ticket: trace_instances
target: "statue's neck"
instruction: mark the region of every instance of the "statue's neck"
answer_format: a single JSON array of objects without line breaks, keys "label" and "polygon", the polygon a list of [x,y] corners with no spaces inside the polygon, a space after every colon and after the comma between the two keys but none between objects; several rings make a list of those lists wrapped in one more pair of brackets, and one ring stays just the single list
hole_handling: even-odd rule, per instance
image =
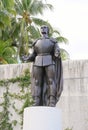
[{"label": "statue's neck", "polygon": [[43,38],[49,38],[47,34],[43,34],[42,37]]}]

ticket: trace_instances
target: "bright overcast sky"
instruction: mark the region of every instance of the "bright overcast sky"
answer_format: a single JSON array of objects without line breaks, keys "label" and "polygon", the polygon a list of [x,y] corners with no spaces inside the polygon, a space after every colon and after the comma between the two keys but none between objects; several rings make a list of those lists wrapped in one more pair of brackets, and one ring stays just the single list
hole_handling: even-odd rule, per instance
[{"label": "bright overcast sky", "polygon": [[60,30],[61,34],[69,40],[69,45],[66,45],[60,46],[66,49],[70,55],[70,59],[88,59],[88,0],[48,0],[46,1],[54,6],[54,10],[52,11],[50,11],[44,12],[44,16],[42,16],[46,19],[44,20],[48,20],[51,25],[59,30]]}]

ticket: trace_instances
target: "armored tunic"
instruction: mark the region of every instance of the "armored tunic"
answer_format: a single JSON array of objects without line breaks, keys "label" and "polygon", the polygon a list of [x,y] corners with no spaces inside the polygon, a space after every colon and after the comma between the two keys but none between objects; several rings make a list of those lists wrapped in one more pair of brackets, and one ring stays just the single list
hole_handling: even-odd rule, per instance
[{"label": "armored tunic", "polygon": [[[55,43],[57,43],[55,39],[45,38],[41,38],[37,40],[33,45],[33,53],[30,57],[31,59],[34,55],[35,59],[34,57],[34,65],[37,66],[46,66],[50,65],[55,64],[53,57],[57,47],[56,46],[57,44]],[[58,46],[58,51],[60,51],[59,47]]]}]

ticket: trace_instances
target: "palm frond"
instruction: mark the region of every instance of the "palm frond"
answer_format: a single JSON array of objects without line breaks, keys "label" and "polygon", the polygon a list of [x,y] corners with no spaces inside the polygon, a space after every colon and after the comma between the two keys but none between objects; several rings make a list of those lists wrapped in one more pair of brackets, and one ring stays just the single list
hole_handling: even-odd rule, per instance
[{"label": "palm frond", "polygon": [[48,9],[53,10],[53,6],[50,4],[46,4],[47,8],[50,8]]},{"label": "palm frond", "polygon": [[0,28],[3,29],[4,29],[4,24],[1,20],[0,22]]},{"label": "palm frond", "polygon": [[65,49],[61,48],[60,49],[62,60],[70,59],[69,53],[65,50]]},{"label": "palm frond", "polygon": [[68,42],[67,38],[60,36],[58,37],[56,37],[56,39],[58,42],[59,43],[66,43],[64,44],[68,43]]},{"label": "palm frond", "polygon": [[57,30],[53,30],[53,34],[56,33],[54,34],[60,35],[60,32]]},{"label": "palm frond", "polygon": [[4,2],[0,1],[0,9],[4,8],[3,7],[3,3]]},{"label": "palm frond", "polygon": [[0,56],[0,64],[8,64],[8,63],[4,58]]},{"label": "palm frond", "polygon": [[12,7],[10,8],[14,7],[14,0],[2,0],[2,5],[3,3],[4,8],[7,8]]},{"label": "palm frond", "polygon": [[32,17],[32,19],[35,25],[39,27],[43,25],[47,25],[49,28],[49,34],[51,35],[53,31],[53,29],[51,25],[49,24],[50,23],[42,19],[38,18]]},{"label": "palm frond", "polygon": [[22,2],[22,4],[24,8],[24,10],[28,11],[28,9],[32,1],[33,0],[21,0]]},{"label": "palm frond", "polygon": [[18,14],[18,15],[22,15],[22,14],[24,10],[24,8],[21,1],[19,0],[15,0],[15,7]]},{"label": "palm frond", "polygon": [[40,37],[40,34],[38,29],[31,25],[31,27],[30,25],[27,29],[30,33],[32,39],[36,39]]},{"label": "palm frond", "polygon": [[12,47],[8,47],[4,49],[2,55],[5,56],[12,57],[12,54],[13,56],[16,52]]},{"label": "palm frond", "polygon": [[[15,50],[14,47],[11,46],[11,42],[13,41],[10,39],[7,40],[7,41],[0,41],[0,64],[13,63],[13,61],[14,61],[14,63],[16,63],[16,59],[13,57],[16,54],[16,51]],[[10,62],[7,61],[10,61]],[[14,60],[12,61],[12,60]]]},{"label": "palm frond", "polygon": [[47,23],[47,22],[39,18],[36,18],[32,17],[32,21],[38,26],[46,25]]},{"label": "palm frond", "polygon": [[12,41],[11,40],[10,38],[9,40],[5,41],[5,42],[1,40],[0,41],[0,54],[2,54],[4,49],[5,49],[5,48],[10,46]]},{"label": "palm frond", "polygon": [[7,11],[8,10],[2,10],[4,11],[0,11],[0,20],[4,25],[5,26],[11,26],[11,20],[9,15]]},{"label": "palm frond", "polygon": [[20,23],[21,22],[17,23],[14,21],[13,20],[12,27],[10,33],[10,35],[13,39],[18,37],[19,39],[20,29]]},{"label": "palm frond", "polygon": [[7,10],[10,14],[11,16],[11,14],[15,16],[16,16],[16,11],[14,9],[8,8]]},{"label": "palm frond", "polygon": [[7,57],[5,56],[4,60],[9,64],[16,64],[17,62],[17,60],[16,59],[11,57]]},{"label": "palm frond", "polygon": [[30,9],[29,9],[31,14],[34,15],[39,14],[43,14],[43,11],[48,8],[51,9],[52,9],[52,4],[50,7],[50,4],[44,4],[42,1],[34,0],[33,1],[31,4]]}]

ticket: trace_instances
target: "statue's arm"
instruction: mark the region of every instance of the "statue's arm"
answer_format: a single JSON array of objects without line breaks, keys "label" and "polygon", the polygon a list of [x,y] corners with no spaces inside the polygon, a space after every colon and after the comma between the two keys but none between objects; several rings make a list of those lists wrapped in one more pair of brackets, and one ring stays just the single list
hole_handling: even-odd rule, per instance
[{"label": "statue's arm", "polygon": [[58,45],[58,43],[55,43],[54,51],[54,55],[56,58],[60,58],[60,49]]},{"label": "statue's arm", "polygon": [[27,61],[32,62],[34,61],[37,54],[35,50],[35,45],[38,39],[35,41],[34,42],[32,45],[32,53],[26,56],[23,56],[22,59],[23,61]]},{"label": "statue's arm", "polygon": [[34,61],[34,60],[36,56],[36,51],[35,53],[34,48],[32,54],[31,53],[28,57],[28,61]]},{"label": "statue's arm", "polygon": [[36,53],[33,47],[33,51],[32,54],[27,55],[29,56],[24,56],[21,58],[25,61],[30,61],[31,62],[32,60],[33,62],[36,56]]},{"label": "statue's arm", "polygon": [[54,50],[53,57],[56,58],[60,58],[60,49],[58,45],[57,40],[51,37],[50,39],[52,43],[53,41],[54,45]]}]

